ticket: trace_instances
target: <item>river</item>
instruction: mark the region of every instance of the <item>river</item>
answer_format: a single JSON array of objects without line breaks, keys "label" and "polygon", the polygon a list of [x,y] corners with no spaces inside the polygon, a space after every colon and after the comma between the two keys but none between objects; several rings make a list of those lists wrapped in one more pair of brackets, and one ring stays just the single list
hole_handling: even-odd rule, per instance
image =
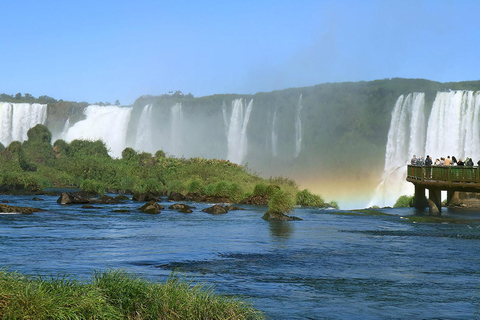
[{"label": "river", "polygon": [[[404,218],[417,213],[412,209],[382,209],[390,216],[362,216],[342,215],[332,210],[308,209],[295,208],[293,214],[305,220],[301,221],[277,223],[261,220],[265,207],[244,206],[245,211],[231,211],[224,215],[211,215],[200,211],[211,204],[195,203],[196,208],[193,213],[185,214],[166,209],[157,215],[147,215],[136,210],[142,203],[129,201],[116,205],[97,205],[99,209],[83,209],[77,205],[58,205],[56,196],[41,196],[42,201],[33,201],[31,196],[11,196],[1,195],[0,200],[8,200],[11,205],[39,207],[47,210],[30,215],[0,214],[0,266],[31,275],[68,275],[80,279],[88,279],[93,270],[104,270],[108,268],[122,268],[153,281],[165,281],[175,269],[176,274],[213,287],[216,292],[237,296],[250,302],[272,319],[471,319],[477,317],[480,288],[480,212],[445,210],[444,215],[452,215],[468,221],[462,224],[446,223],[411,223]],[[129,209],[131,212],[112,212],[117,209]],[[172,203],[162,201],[166,208]]]}]

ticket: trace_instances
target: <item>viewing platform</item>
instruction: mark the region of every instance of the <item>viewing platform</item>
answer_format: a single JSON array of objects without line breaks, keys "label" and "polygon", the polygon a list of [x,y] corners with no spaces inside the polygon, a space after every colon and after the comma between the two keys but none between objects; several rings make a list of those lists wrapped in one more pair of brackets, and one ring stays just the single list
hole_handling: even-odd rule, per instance
[{"label": "viewing platform", "polygon": [[[480,168],[476,166],[417,166],[407,165],[407,181],[413,183],[415,187],[414,206],[418,209],[424,210],[428,205],[430,214],[437,215],[441,214],[441,191],[447,191],[447,205],[451,201],[455,191],[464,192],[471,192],[480,193]],[[429,189],[429,197],[428,202],[425,196],[425,189]]]}]

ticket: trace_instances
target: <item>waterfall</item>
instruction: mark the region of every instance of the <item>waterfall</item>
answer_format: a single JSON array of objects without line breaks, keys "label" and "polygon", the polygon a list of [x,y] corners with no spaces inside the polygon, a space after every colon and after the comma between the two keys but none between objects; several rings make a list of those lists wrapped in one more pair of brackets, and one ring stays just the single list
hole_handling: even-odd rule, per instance
[{"label": "waterfall", "polygon": [[300,94],[296,113],[295,126],[295,157],[296,159],[299,155],[302,149],[302,133],[301,112],[303,107],[302,104],[302,94]]},{"label": "waterfall", "polygon": [[431,115],[429,119],[426,143],[426,150],[437,155],[437,157],[452,155],[458,158],[472,157],[477,162],[480,157],[480,136],[479,117],[480,101],[479,96],[480,92],[466,91],[453,91],[449,92],[438,92],[432,107]]},{"label": "waterfall", "polygon": [[142,111],[139,119],[139,123],[136,136],[135,145],[135,149],[139,150],[143,150],[149,152],[153,152],[152,135],[152,106],[153,105],[149,104],[144,107]]},{"label": "waterfall", "polygon": [[47,105],[35,103],[34,104],[24,103],[0,103],[0,142],[6,146],[10,144],[13,140],[22,141],[27,140],[27,134],[28,130],[38,124],[45,124],[47,115]]},{"label": "waterfall", "polygon": [[247,128],[253,103],[253,99],[245,106],[242,99],[236,99],[232,101],[232,111],[229,122],[227,119],[226,110],[226,104],[223,105],[223,115],[226,129],[227,127],[227,142],[228,148],[227,159],[235,163],[241,164],[243,161],[247,153]]},{"label": "waterfall", "polygon": [[171,108],[171,112],[170,135],[171,133],[170,142],[170,151],[174,156],[178,157],[182,156],[181,152],[182,148],[182,136],[184,131],[183,124],[184,120],[183,118],[182,103],[175,103]]},{"label": "waterfall", "polygon": [[69,142],[76,139],[93,140],[101,140],[105,142],[110,151],[109,152],[111,156],[116,157],[121,156],[121,153],[126,146],[125,144],[128,125],[132,109],[131,107],[107,106],[89,105],[84,111],[86,119],[78,122],[71,126],[65,134],[65,140]]},{"label": "waterfall", "polygon": [[277,114],[277,109],[276,107],[273,116],[271,134],[271,138],[272,152],[272,156],[275,157],[278,155],[278,139],[276,130]]},{"label": "waterfall", "polygon": [[384,171],[381,182],[376,189],[372,200],[370,206],[375,205],[382,206],[393,205],[398,197],[405,194],[409,195],[413,193],[413,185],[405,181],[406,175],[406,166],[413,154],[419,156],[424,156],[425,136],[426,129],[425,124],[425,113],[424,109],[425,97],[425,93],[411,93],[406,98],[402,94],[396,101],[392,114],[386,149]]}]

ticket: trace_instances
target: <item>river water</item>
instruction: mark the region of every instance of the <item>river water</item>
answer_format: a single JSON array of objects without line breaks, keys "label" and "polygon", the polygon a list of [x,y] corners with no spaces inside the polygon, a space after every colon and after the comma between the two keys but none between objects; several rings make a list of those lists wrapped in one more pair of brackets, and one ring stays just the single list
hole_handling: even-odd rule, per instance
[{"label": "river water", "polygon": [[[77,205],[58,205],[56,196],[41,196],[42,201],[33,201],[31,196],[0,196],[0,200],[8,200],[10,205],[32,206],[47,209],[30,215],[0,214],[0,266],[32,275],[68,275],[81,279],[88,279],[94,270],[121,268],[154,281],[165,281],[175,269],[176,274],[213,287],[216,292],[234,295],[247,300],[273,319],[467,319],[478,318],[480,286],[480,212],[458,211],[445,211],[444,216],[452,215],[468,221],[462,224],[446,223],[409,223],[404,217],[416,214],[413,209],[382,209],[391,216],[362,216],[340,215],[336,211],[315,209],[295,209],[293,214],[305,220],[277,223],[261,220],[265,207],[244,206],[245,211],[231,211],[224,215],[211,215],[200,211],[211,204],[196,203],[194,213],[186,214],[167,209],[158,215],[147,215],[136,210],[142,203],[129,201],[116,205],[98,205],[99,209],[83,209]],[[117,209],[129,209],[131,212],[112,212]],[[171,204],[165,201],[163,205],[167,207]]]}]

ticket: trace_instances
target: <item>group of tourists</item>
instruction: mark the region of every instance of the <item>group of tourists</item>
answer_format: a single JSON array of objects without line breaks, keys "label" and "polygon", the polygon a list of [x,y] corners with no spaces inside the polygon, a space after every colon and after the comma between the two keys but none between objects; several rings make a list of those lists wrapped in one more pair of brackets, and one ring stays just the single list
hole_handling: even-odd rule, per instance
[{"label": "group of tourists", "polygon": [[[440,166],[474,166],[474,163],[472,159],[467,157],[464,163],[460,157],[457,161],[455,156],[444,158],[445,157],[437,158],[434,163],[432,159],[428,154],[425,159],[422,157],[417,158],[414,154],[411,160],[411,165],[418,166],[433,166],[431,165]],[[480,166],[480,159],[477,163],[478,166]]]}]

